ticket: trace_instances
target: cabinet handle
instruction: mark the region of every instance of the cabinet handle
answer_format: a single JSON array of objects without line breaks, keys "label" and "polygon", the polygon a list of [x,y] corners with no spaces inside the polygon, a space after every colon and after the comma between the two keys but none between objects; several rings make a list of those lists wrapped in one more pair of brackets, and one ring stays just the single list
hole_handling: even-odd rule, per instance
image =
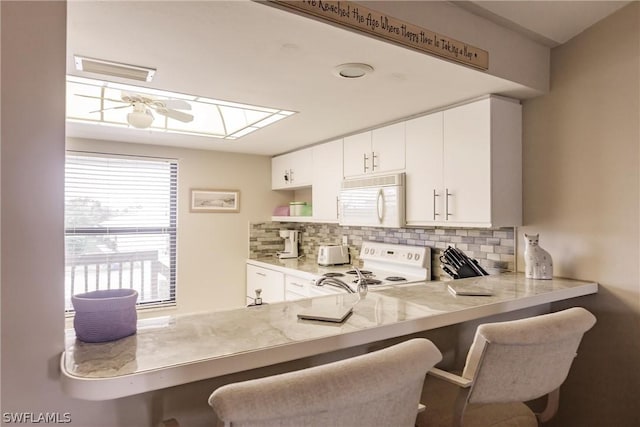
[{"label": "cabinet handle", "polygon": [[377,166],[376,163],[376,159],[379,157],[374,153],[376,152],[372,152],[372,171],[376,171],[375,170]]},{"label": "cabinet handle", "polygon": [[363,167],[364,173],[366,173],[368,168],[367,164],[368,158],[365,152],[363,155]]},{"label": "cabinet handle", "polygon": [[289,181],[289,175],[288,171],[285,170],[284,175],[284,179],[285,183],[288,183]]},{"label": "cabinet handle", "polygon": [[304,285],[296,283],[297,282],[291,282],[289,283],[297,287],[302,288],[304,287]]},{"label": "cabinet handle", "polygon": [[445,210],[446,218],[444,219],[448,220],[449,216],[453,215],[450,213],[449,212],[449,197],[453,195],[450,193],[449,192],[448,188],[446,188]]},{"label": "cabinet handle", "polygon": [[294,172],[291,168],[289,171],[289,176],[291,184],[292,183],[294,182]]},{"label": "cabinet handle", "polygon": [[258,276],[266,277],[266,273],[259,272],[255,272],[255,274],[260,275]]},{"label": "cabinet handle", "polygon": [[340,220],[340,211],[339,198],[340,197],[336,196],[336,219]]},{"label": "cabinet handle", "polygon": [[440,196],[439,195],[434,188],[433,193],[433,220],[435,221],[437,216],[441,215],[440,214],[436,212],[436,198]]}]

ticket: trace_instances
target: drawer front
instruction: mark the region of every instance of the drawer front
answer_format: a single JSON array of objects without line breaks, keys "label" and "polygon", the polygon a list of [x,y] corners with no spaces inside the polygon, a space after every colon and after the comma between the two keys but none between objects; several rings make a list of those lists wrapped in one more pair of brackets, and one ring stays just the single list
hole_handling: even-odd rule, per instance
[{"label": "drawer front", "polygon": [[[285,290],[288,296],[290,294],[293,296],[299,296],[299,298],[293,298],[291,299],[309,298],[310,294],[311,281],[307,279],[286,275],[285,278]],[[288,301],[290,299],[287,295]]]}]

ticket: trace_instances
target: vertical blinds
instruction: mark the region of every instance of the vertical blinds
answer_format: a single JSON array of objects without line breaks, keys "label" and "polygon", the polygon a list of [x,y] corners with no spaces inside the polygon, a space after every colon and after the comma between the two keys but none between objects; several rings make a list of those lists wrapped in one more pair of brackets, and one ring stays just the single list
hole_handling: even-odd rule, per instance
[{"label": "vertical blinds", "polygon": [[65,283],[66,311],[72,311],[70,301],[71,295],[101,289],[129,288],[136,289],[139,294],[138,304],[145,306],[175,304],[177,196],[177,178],[178,166],[176,160],[68,152],[66,158],[65,181]]}]

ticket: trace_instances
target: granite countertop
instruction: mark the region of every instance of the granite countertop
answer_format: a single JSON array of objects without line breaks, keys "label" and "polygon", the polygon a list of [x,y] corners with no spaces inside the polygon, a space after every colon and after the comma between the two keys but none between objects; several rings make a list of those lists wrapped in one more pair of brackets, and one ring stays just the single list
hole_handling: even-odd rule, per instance
[{"label": "granite countertop", "polygon": [[[139,321],[137,335],[109,343],[89,344],[76,340],[73,329],[66,330],[66,349],[61,358],[63,388],[72,396],[92,400],[111,399],[292,360],[426,330],[597,292],[597,283],[564,279],[542,280],[525,279],[523,274],[507,274],[457,280],[459,284],[469,283],[492,290],[494,296],[456,296],[447,291],[447,282],[426,282],[395,286],[368,293],[361,301],[355,294],[344,294],[223,311],[169,316]],[[296,314],[307,308],[329,305],[354,305],[353,314],[340,324],[298,319]],[[307,263],[298,261],[295,270]],[[291,261],[276,260],[287,265]]]}]

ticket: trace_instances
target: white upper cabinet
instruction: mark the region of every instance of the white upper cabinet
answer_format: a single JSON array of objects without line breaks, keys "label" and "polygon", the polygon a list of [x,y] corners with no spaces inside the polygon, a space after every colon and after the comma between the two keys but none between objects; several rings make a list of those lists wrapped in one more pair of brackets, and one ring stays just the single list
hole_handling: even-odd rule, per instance
[{"label": "white upper cabinet", "polygon": [[336,140],[312,147],[313,168],[312,187],[313,220],[320,222],[338,222],[338,196],[343,178],[343,139]]},{"label": "white upper cabinet", "polygon": [[444,220],[459,223],[491,223],[491,151],[491,119],[490,98],[482,101],[460,106],[444,112],[444,205]]},{"label": "white upper cabinet", "polygon": [[312,166],[313,162],[312,155],[312,148],[299,150],[291,153],[278,156],[272,158],[272,189],[291,189],[308,186],[312,185]]},{"label": "white upper cabinet", "polygon": [[522,224],[521,117],[521,106],[516,102],[501,98],[491,97],[441,112],[407,121],[407,224],[412,225],[431,225],[485,227],[516,226]]},{"label": "white upper cabinet", "polygon": [[344,176],[349,177],[372,173],[379,173],[393,171],[404,170],[405,166],[405,123],[403,122],[344,138]]},{"label": "white upper cabinet", "polygon": [[421,224],[439,221],[442,210],[442,198],[440,193],[444,187],[443,182],[443,112],[439,112],[429,115],[406,121],[406,224]]},{"label": "white upper cabinet", "polygon": [[371,139],[372,131],[366,132],[350,136],[344,138],[344,155],[343,159],[344,167],[344,176],[347,177],[361,175],[371,171]]},{"label": "white upper cabinet", "polygon": [[372,131],[372,172],[383,172],[405,170],[405,122],[402,122],[380,128]]}]

